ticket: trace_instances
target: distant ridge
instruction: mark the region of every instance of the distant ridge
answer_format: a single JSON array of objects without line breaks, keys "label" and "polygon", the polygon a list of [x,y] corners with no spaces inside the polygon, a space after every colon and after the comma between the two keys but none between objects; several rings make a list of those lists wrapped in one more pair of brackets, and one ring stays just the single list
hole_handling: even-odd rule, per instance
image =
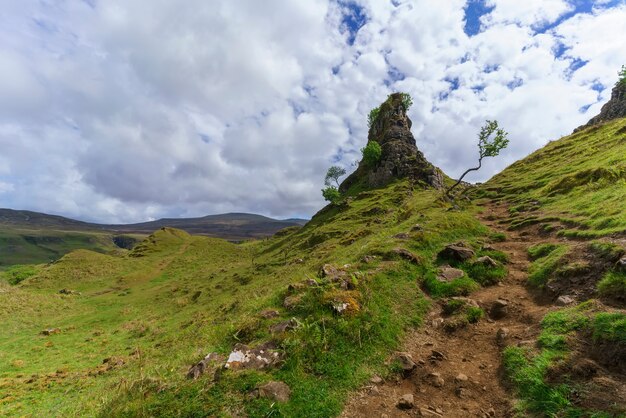
[{"label": "distant ridge", "polygon": [[211,215],[195,218],[166,218],[142,223],[109,225],[84,222],[60,216],[24,210],[0,209],[0,228],[7,227],[15,228],[17,227],[40,230],[87,231],[96,231],[116,233],[150,233],[163,227],[172,227],[181,229],[191,234],[212,236],[229,240],[237,240],[267,237],[286,227],[304,225],[308,220],[294,218],[283,220],[279,220],[255,214],[243,213],[231,213]]}]

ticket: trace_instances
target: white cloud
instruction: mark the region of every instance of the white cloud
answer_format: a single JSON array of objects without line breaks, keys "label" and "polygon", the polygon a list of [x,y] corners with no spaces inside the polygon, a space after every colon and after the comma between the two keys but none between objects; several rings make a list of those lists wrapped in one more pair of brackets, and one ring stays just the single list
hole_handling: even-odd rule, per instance
[{"label": "white cloud", "polygon": [[[558,0],[538,1],[489,0],[494,10],[483,18],[483,31],[470,38],[464,32],[464,0],[434,3],[426,0],[391,2],[360,0],[354,3],[319,0],[302,2],[240,0],[209,2],[194,0],[181,4],[164,1],[121,0],[102,2],[43,2],[32,0],[2,6],[0,29],[0,206],[31,209],[108,222],[130,222],[165,216],[193,216],[229,211],[252,211],[280,217],[311,215],[323,204],[320,193],[325,169],[336,161],[349,169],[367,138],[366,114],[395,89],[410,92],[415,102],[410,112],[418,145],[430,160],[455,176],[474,163],[475,134],[485,119],[497,118],[511,134],[511,145],[501,158],[490,160],[473,179],[482,180],[550,140],[571,131],[599,109],[597,83],[605,85],[599,99],[605,101],[618,69],[626,60],[621,41],[625,36],[626,6],[603,9],[573,16],[542,34],[536,29],[556,22],[573,9],[570,2]],[[350,46],[342,14],[352,13],[357,2],[368,18]],[[572,64],[588,63],[572,72]],[[578,109],[592,104],[586,115]],[[562,57],[554,54],[565,47]]]}]

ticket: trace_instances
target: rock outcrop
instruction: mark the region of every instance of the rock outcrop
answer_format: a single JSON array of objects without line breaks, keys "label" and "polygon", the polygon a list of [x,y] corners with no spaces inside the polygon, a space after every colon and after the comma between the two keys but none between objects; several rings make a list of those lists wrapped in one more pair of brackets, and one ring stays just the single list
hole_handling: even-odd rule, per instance
[{"label": "rock outcrop", "polygon": [[615,119],[626,117],[626,82],[618,82],[612,90],[611,98],[607,103],[603,105],[599,114],[588,121],[587,124],[580,126],[573,131],[577,132],[583,129]]},{"label": "rock outcrop", "polygon": [[406,113],[406,109],[400,93],[394,93],[380,106],[378,115],[372,122],[369,130],[368,141],[376,141],[380,146],[382,151],[381,158],[375,166],[370,167],[362,160],[356,171],[349,176],[340,186],[340,191],[345,192],[353,185],[363,181],[367,187],[382,187],[396,179],[407,178],[439,189],[443,188],[443,172],[431,164],[417,148],[415,139],[410,131],[412,123]]}]

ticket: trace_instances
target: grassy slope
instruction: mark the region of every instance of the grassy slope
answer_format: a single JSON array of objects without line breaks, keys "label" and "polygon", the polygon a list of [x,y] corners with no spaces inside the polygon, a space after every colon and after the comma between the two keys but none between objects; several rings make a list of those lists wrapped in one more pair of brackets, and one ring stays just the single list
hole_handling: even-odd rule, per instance
[{"label": "grassy slope", "polygon": [[[103,253],[115,250],[118,248],[113,241],[113,235],[109,233],[51,230],[38,230],[4,225],[0,229],[0,272],[14,265],[35,264],[51,262],[76,249],[87,249]],[[144,236],[136,235],[137,240]]]},{"label": "grassy slope", "polygon": [[[622,239],[626,232],[626,118],[599,126],[593,127],[551,143],[524,159],[515,163],[485,184],[476,194],[508,203],[510,215],[510,228],[523,228],[537,223],[544,232],[556,232],[558,236],[577,240],[558,244],[548,243],[529,248],[529,256],[533,263],[529,271],[529,284],[541,288],[549,281],[576,274],[576,263],[568,264],[567,255],[576,248],[585,247],[595,260],[606,259],[614,261],[624,252]],[[559,310],[548,315],[543,319],[538,351],[510,346],[504,351],[504,366],[520,397],[520,415],[553,416],[591,416],[598,417],[623,416],[618,413],[595,413],[578,409],[572,400],[576,398],[577,384],[573,382],[549,383],[547,376],[550,368],[574,356],[575,349],[571,342],[578,338],[588,338],[590,345],[623,344],[626,339],[626,314],[590,300],[575,307]],[[624,275],[609,268],[597,285],[599,294],[622,300],[626,292],[626,281]],[[581,243],[594,237],[602,240]]]},{"label": "grassy slope", "polygon": [[511,204],[511,211],[518,216],[513,221],[513,226],[541,222],[548,230],[553,224],[565,228],[559,233],[564,236],[587,238],[626,233],[626,213],[624,206],[626,195],[626,119],[620,119],[600,126],[592,127],[550,143],[526,158],[515,163],[486,183],[482,190],[485,195],[505,200]]},{"label": "grassy slope", "polygon": [[[266,240],[237,245],[216,239],[191,236],[176,230],[159,231],[135,251],[144,256],[134,258],[132,253],[107,255],[86,251],[74,251],[17,286],[0,286],[0,414],[12,415],[149,416],[227,416],[242,410],[251,416],[331,416],[339,413],[348,391],[363,383],[373,372],[388,373],[383,360],[397,347],[405,329],[419,324],[427,304],[418,286],[433,270],[434,256],[444,244],[463,239],[474,244],[488,239],[488,231],[476,221],[471,207],[461,211],[447,211],[437,192],[411,188],[401,181],[385,189],[364,192],[342,206],[326,208],[304,228]],[[255,344],[270,340],[268,325],[294,317],[300,323],[296,330],[274,338],[286,355],[285,366],[274,371],[227,373],[214,385],[207,376],[195,381],[184,380],[186,369],[212,351],[227,355],[236,342]],[[302,304],[290,312],[281,306],[288,284],[315,277],[323,263],[350,264],[358,287],[345,293],[329,284],[301,291]],[[273,404],[263,400],[248,400],[247,394],[257,383],[274,379],[288,382],[294,393],[288,404]],[[327,301],[339,297],[357,300],[361,309],[353,315],[334,316]],[[421,267],[398,259],[385,261],[385,254],[401,245],[424,259]],[[410,240],[393,239],[395,233],[408,231],[418,222],[425,230],[413,233]],[[257,315],[265,308],[279,309],[280,317],[268,320]],[[57,326],[62,332],[47,337],[39,335],[40,330]],[[382,254],[374,263],[361,263],[363,255]],[[78,291],[82,294],[60,295],[61,287]],[[106,364],[120,364],[108,370],[102,360],[115,357]]]}]

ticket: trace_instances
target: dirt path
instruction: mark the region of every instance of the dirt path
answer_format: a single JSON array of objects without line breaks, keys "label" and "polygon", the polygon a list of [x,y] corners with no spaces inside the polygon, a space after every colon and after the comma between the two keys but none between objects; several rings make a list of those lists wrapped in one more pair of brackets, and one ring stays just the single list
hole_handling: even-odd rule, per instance
[{"label": "dirt path", "polygon": [[[544,237],[507,230],[498,221],[509,217],[505,207],[489,205],[481,216],[482,222],[495,230],[506,234],[508,240],[491,245],[509,256],[508,275],[501,285],[484,288],[470,295],[487,313],[496,299],[508,301],[508,314],[500,320],[484,319],[478,323],[451,333],[444,331],[438,324],[438,319],[442,317],[441,309],[436,303],[424,326],[410,334],[405,341],[404,348],[418,364],[418,368],[410,377],[366,386],[348,402],[342,417],[396,417],[419,416],[446,417],[511,417],[512,396],[503,385],[501,362],[501,349],[496,336],[500,329],[507,329],[506,344],[532,344],[539,332],[540,320],[553,306],[538,304],[525,286],[529,262],[527,258],[527,248],[534,244],[548,241]],[[402,410],[397,407],[398,400],[405,394],[413,394],[415,405],[414,409]],[[443,386],[437,387],[442,381],[430,373],[437,373],[443,380]],[[437,359],[439,353],[443,354],[443,360]]]}]

